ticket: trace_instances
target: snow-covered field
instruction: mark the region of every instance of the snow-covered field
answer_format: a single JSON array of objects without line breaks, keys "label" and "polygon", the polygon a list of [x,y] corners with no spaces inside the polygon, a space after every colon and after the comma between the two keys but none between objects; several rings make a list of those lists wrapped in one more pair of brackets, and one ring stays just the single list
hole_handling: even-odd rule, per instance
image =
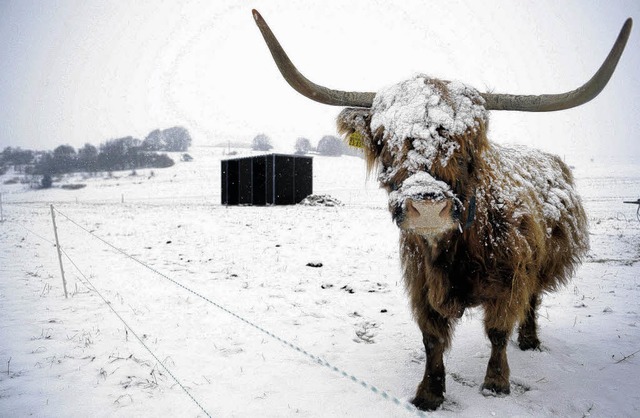
[{"label": "snow-covered field", "polygon": [[[220,148],[195,147],[190,153],[196,160],[165,169],[113,173],[85,179],[78,175],[63,179],[62,183],[85,183],[80,190],[27,190],[23,184],[3,185],[13,174],[0,177],[4,221],[0,225],[0,416],[234,416],[328,416],[395,417],[416,415],[312,359],[314,355],[401,400],[409,401],[422,377],[425,357],[420,334],[409,313],[398,262],[397,231],[386,210],[386,197],[373,180],[366,182],[363,161],[355,157],[314,158],[314,193],[328,194],[345,202],[343,207],[225,207],[220,205]],[[512,379],[512,395],[504,397],[485,397],[479,392],[490,350],[478,311],[467,312],[458,325],[451,349],[446,356],[447,388],[445,405],[431,416],[640,416],[640,223],[635,217],[636,206],[621,203],[640,197],[640,166],[592,162],[576,164],[575,176],[589,216],[592,250],[569,287],[545,297],[540,312],[542,351],[522,353],[513,342],[508,349]],[[65,300],[54,238],[49,202],[59,211],[56,216],[69,295]],[[242,320],[237,316],[310,353],[302,354]],[[135,258],[139,263],[110,247],[93,234]],[[322,267],[308,267],[307,263],[322,263]],[[129,331],[112,309],[131,327]],[[98,290],[90,292],[87,280]],[[159,362],[179,381],[178,385]]]}]

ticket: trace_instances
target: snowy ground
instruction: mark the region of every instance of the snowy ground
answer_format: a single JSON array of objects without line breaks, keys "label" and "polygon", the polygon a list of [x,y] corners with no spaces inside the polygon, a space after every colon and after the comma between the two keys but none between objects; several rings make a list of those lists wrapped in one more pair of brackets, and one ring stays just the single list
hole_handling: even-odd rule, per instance
[{"label": "snowy ground", "polygon": [[[415,415],[222,310],[220,306],[399,399],[410,400],[422,376],[425,358],[418,329],[409,313],[400,275],[396,231],[385,208],[386,197],[373,180],[365,184],[364,163],[356,157],[314,158],[314,189],[342,200],[344,207],[224,207],[219,204],[219,148],[194,148],[194,161],[163,170],[113,173],[113,177],[65,178],[64,183],[86,183],[85,189],[33,191],[20,184],[2,185],[12,174],[0,177],[4,221],[0,226],[0,416],[205,416],[295,416],[308,417],[341,416],[383,417]],[[640,223],[635,216],[636,207],[621,202],[640,198],[640,166],[593,163],[578,164],[575,172],[590,220],[592,251],[569,287],[544,299],[540,312],[542,352],[522,352],[512,343],[508,349],[512,378],[512,395],[486,398],[479,391],[491,347],[482,330],[480,311],[471,311],[460,320],[450,352],[446,355],[447,389],[445,405],[431,416],[640,416]],[[61,245],[82,273],[64,258],[70,298],[64,298],[48,202],[55,204]],[[94,291],[88,291],[87,278],[157,358],[153,357]],[[95,234],[164,275],[158,275],[90,235]],[[161,361],[194,398],[192,400],[157,361]],[[309,262],[323,264],[320,268],[307,267]],[[197,292],[193,294],[168,279]],[[63,213],[91,233],[65,218]]]}]

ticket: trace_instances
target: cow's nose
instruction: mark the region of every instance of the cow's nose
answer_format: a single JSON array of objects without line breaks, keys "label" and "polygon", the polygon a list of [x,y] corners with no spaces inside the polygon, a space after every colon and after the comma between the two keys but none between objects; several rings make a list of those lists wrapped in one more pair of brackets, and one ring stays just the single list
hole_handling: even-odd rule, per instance
[{"label": "cow's nose", "polygon": [[452,203],[451,200],[441,201],[418,200],[408,199],[405,202],[405,216],[407,220],[415,220],[419,218],[427,218],[447,220],[451,218]]}]

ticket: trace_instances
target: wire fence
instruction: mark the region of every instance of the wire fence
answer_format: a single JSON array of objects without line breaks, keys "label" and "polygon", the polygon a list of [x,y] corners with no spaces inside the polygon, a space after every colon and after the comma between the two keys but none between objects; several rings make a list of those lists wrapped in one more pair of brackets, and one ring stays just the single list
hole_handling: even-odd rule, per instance
[{"label": "wire fence", "polygon": [[214,194],[204,195],[181,195],[144,197],[131,194],[123,194],[97,198],[71,197],[64,199],[59,199],[55,200],[49,199],[37,200],[39,199],[8,200],[5,196],[4,205],[29,205],[70,204],[110,204],[133,203],[144,203],[175,204],[176,202],[195,203],[205,203],[214,204],[220,202],[220,194]]},{"label": "wire fence", "polygon": [[149,353],[163,368],[169,375],[201,410],[209,417],[212,417],[203,406],[195,398],[189,391],[166,366],[145,343],[143,340],[115,309],[112,305],[93,284],[77,265],[69,255],[61,247],[61,250],[65,256],[81,276],[86,283],[83,284],[93,291],[102,299],[104,303],[118,318],[135,337],[139,342]]},{"label": "wire fence", "polygon": [[[314,354],[235,312],[212,299],[170,277],[139,259],[129,254],[110,242],[97,235],[52,205],[53,209],[58,214],[85,233],[109,247],[118,253],[173,284],[262,333],[309,359],[314,363],[323,366],[380,397],[411,413],[421,417],[427,416],[424,412],[418,409],[412,404],[397,397],[354,375],[321,357]],[[192,400],[207,416],[211,416],[169,369],[158,358],[104,296],[96,288],[60,244],[60,250],[65,257],[74,267],[83,279],[83,284],[90,290],[96,293],[125,326],[151,355],[164,369]],[[17,225],[55,248],[55,243],[21,224],[15,221],[9,221],[13,224]]]},{"label": "wire fence", "polygon": [[[136,203],[155,205],[173,205],[177,203],[221,205],[221,193],[217,190],[212,190],[206,194],[189,194],[179,195],[167,193],[153,196],[131,193],[112,193],[99,198],[91,197],[86,197],[80,194],[63,198],[64,194],[58,195],[56,199],[30,199],[16,198],[19,194],[2,194],[2,202],[6,205],[25,205],[74,204],[89,204],[104,205],[113,204]],[[370,188],[318,188],[314,191],[314,195],[328,195],[339,200],[343,205],[350,206],[363,207],[386,210],[387,200],[385,196],[385,192],[375,187]]]},{"label": "wire fence", "polygon": [[130,259],[164,279],[174,284],[182,289],[199,298],[237,319],[249,326],[263,333],[284,345],[307,357],[315,363],[326,367],[333,371],[379,396],[421,417],[426,416],[424,412],[419,410],[411,403],[404,401],[340,368],[325,359],[315,355],[282,337],[279,336],[224,306],[210,298],[186,286],[119,248],[113,244],[100,237],[54,207],[56,212],[78,228],[122,255]]},{"label": "wire fence", "polygon": [[[116,310],[111,303],[93,284],[86,274],[81,270],[77,264],[65,250],[60,246],[60,250],[65,257],[72,265],[81,277],[80,282],[91,291],[95,292],[105,304],[127,329],[149,353],[176,383],[202,411],[206,416],[211,417],[207,410],[201,404],[178,379],[158,357],[148,346],[144,341]],[[43,241],[56,248],[56,243],[48,239],[26,227],[19,222],[11,221],[12,224],[16,225]]]}]

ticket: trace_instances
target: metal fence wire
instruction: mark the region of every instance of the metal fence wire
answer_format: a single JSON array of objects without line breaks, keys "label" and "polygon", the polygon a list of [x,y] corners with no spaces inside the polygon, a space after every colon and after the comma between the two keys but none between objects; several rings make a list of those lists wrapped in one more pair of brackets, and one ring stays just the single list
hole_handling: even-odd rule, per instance
[{"label": "metal fence wire", "polygon": [[[85,232],[122,255],[128,258],[173,284],[205,301],[249,326],[269,336],[284,345],[305,356],[317,364],[324,366],[343,377],[359,385],[386,400],[418,416],[423,417],[427,416],[424,412],[418,409],[412,404],[386,392],[327,361],[327,360],[315,355],[268,330],[225,307],[213,300],[190,288],[175,280],[151,266],[122,250],[116,246],[97,235],[54,207],[56,212],[78,228]],[[184,387],[180,385],[183,389],[202,410],[209,415]],[[138,338],[145,348],[157,359],[147,346]],[[107,301],[103,298],[107,304],[113,310]],[[171,374],[164,365],[162,366]],[[175,377],[171,375],[175,380],[179,383]],[[132,332],[131,328],[127,325]],[[85,275],[81,273],[86,278]]]}]

